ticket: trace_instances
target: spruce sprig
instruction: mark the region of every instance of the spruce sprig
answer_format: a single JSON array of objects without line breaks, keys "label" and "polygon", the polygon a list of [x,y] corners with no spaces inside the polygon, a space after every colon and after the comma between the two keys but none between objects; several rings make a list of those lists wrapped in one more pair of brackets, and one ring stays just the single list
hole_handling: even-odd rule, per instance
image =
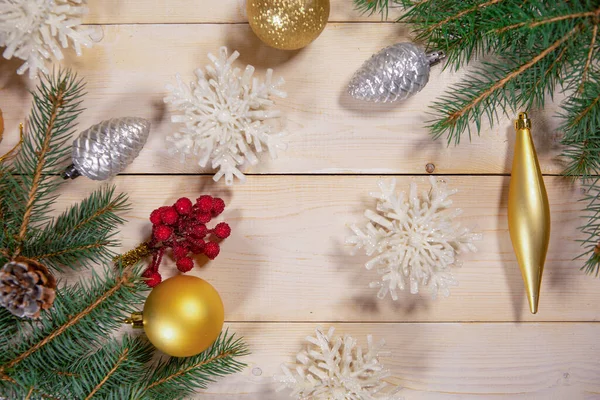
[{"label": "spruce sprig", "polygon": [[20,150],[14,160],[6,160],[0,164],[0,263],[4,264],[7,260],[20,256],[43,263],[52,270],[61,271],[66,266],[70,268],[85,267],[110,261],[114,255],[110,248],[120,244],[115,239],[115,227],[124,221],[117,215],[126,209],[126,196],[122,194],[116,195],[113,186],[96,190],[79,204],[72,207],[54,221],[51,216],[52,206],[58,196],[56,192],[64,181],[58,176],[71,155],[71,138],[76,128],[76,119],[82,112],[83,82],[68,70],[61,70],[50,76],[43,76],[37,89],[33,94],[33,103],[26,135]]},{"label": "spruce sprig", "polygon": [[5,199],[11,220],[20,222],[17,226],[9,228],[16,230],[15,234],[16,246],[13,257],[20,255],[24,243],[32,233],[30,227],[48,221],[48,209],[57,197],[53,194],[60,184],[55,175],[70,155],[70,148],[67,142],[73,134],[76,127],[75,119],[82,113],[81,102],[84,85],[68,70],[61,71],[43,79],[33,97],[34,104],[29,120],[28,129],[29,133],[25,138],[10,171],[12,176],[6,181],[13,189]]},{"label": "spruce sprig", "polygon": [[[470,63],[478,62],[460,83],[453,85],[431,105],[433,117],[429,127],[434,138],[445,136],[449,143],[459,144],[462,134],[467,134],[470,139],[474,133],[479,134],[485,119],[492,126],[501,114],[513,117],[518,110],[542,108],[552,94],[562,91],[567,95],[558,117],[563,121],[559,129],[563,136],[563,158],[566,162],[565,175],[586,179],[600,174],[600,60],[599,47],[600,3],[596,0],[569,1],[531,0],[385,0],[374,2],[370,0],[354,0],[356,6],[361,10],[386,14],[388,8],[395,5],[403,7],[407,11],[398,21],[411,24],[415,31],[418,40],[424,41],[429,50],[443,50],[447,55],[447,67],[455,69],[464,68]],[[584,243],[588,260],[584,268],[591,272],[598,270],[600,258],[589,245],[599,239],[596,227],[600,218],[588,197],[589,207],[585,209],[587,221],[581,229],[589,236]],[[596,187],[600,182],[591,179],[589,193],[598,194]]]},{"label": "spruce sprig", "polygon": [[581,200],[586,203],[583,216],[588,221],[581,229],[586,237],[580,241],[583,248],[583,252],[580,257],[587,257],[587,262],[580,268],[590,274],[595,274],[596,277],[600,276],[600,243],[598,239],[600,235],[600,178],[589,179],[583,183],[586,191],[586,196]]},{"label": "spruce sprig", "polygon": [[93,264],[108,263],[114,258],[115,254],[111,249],[121,244],[115,237],[116,233],[114,227],[125,223],[119,214],[129,209],[126,195],[122,194],[115,195],[115,188],[110,186],[104,186],[94,192],[87,198],[72,206],[54,221],[36,234],[24,245],[23,254],[30,258],[43,263],[54,270],[61,271],[64,265],[73,268],[80,266],[88,267]]},{"label": "spruce sprig", "polygon": [[216,378],[241,371],[246,365],[237,358],[250,354],[247,345],[240,339],[226,331],[221,334],[210,348],[196,356],[185,358],[171,358],[158,364],[156,368],[146,379],[147,385],[144,393],[148,398],[158,400],[182,399],[192,394],[199,389],[205,389],[209,383],[214,382]]},{"label": "spruce sprig", "polygon": [[[57,377],[46,375],[54,371],[69,371],[74,363],[88,353],[89,349],[102,344],[102,340],[121,325],[123,318],[133,312],[139,304],[143,303],[143,294],[147,287],[142,283],[140,268],[120,271],[109,267],[103,276],[93,273],[91,278],[74,285],[61,287],[57,292],[57,297],[51,309],[45,312],[39,321],[23,320],[20,324],[26,324],[30,333],[3,350],[2,362],[0,366],[0,380],[4,376],[9,376],[14,379],[17,386],[26,387],[25,382],[20,381],[24,376],[39,375],[37,382],[50,382]],[[48,368],[51,359],[53,368]]]}]

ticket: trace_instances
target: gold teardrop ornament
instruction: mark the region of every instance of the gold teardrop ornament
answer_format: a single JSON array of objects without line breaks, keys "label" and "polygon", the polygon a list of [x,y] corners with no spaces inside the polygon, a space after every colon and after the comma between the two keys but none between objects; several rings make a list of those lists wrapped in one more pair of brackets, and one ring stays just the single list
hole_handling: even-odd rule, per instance
[{"label": "gold teardrop ornament", "polygon": [[526,113],[521,112],[515,122],[516,136],[512,169],[509,187],[508,204],[508,221],[510,236],[524,282],[531,313],[536,314],[538,310],[541,283],[545,260],[549,243],[551,222],[548,198],[531,133],[531,123]]}]

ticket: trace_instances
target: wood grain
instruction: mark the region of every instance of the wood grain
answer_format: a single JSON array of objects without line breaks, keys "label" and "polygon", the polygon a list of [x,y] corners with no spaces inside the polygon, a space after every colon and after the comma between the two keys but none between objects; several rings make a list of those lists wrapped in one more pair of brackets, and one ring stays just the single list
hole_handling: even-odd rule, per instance
[{"label": "wood grain", "polygon": [[[502,399],[535,400],[598,399],[600,391],[600,346],[596,339],[600,333],[600,324],[565,323],[491,324],[443,324],[396,323],[392,324],[334,324],[337,333],[353,335],[362,346],[366,346],[366,335],[373,334],[375,340],[384,339],[391,355],[382,358],[383,363],[392,373],[389,382],[403,387],[400,393],[408,400],[449,400]],[[286,392],[276,393],[277,384],[272,381],[272,375],[280,373],[279,364],[294,361],[294,355],[305,346],[304,338],[313,334],[317,324],[307,323],[288,324],[280,323],[235,323],[229,325],[231,330],[243,335],[249,343],[253,354],[245,358],[249,365],[243,373],[227,378],[197,395],[196,399],[245,399],[278,400],[291,399]],[[328,328],[332,324],[323,324]]]},{"label": "wood grain", "polygon": [[[423,174],[428,163],[434,163],[436,174],[504,174],[510,171],[514,134],[511,118],[504,118],[490,129],[485,122],[481,137],[475,137],[470,144],[467,135],[461,145],[447,147],[445,140],[432,141],[426,127],[429,118],[427,106],[453,83],[465,76],[466,70],[455,73],[435,68],[430,82],[422,92],[405,102],[389,105],[357,102],[345,93],[345,88],[354,71],[376,51],[394,42],[409,40],[407,28],[403,25],[354,23],[350,24],[330,24],[319,39],[303,51],[293,53],[277,51],[261,44],[246,25],[131,25],[99,26],[104,38],[80,58],[70,57],[66,64],[74,68],[87,82],[86,111],[79,122],[82,129],[108,118],[122,116],[139,116],[151,119],[153,124],[151,137],[142,155],[126,171],[130,173],[196,173],[204,171],[193,158],[184,164],[166,151],[165,137],[177,130],[169,121],[169,113],[163,102],[165,84],[174,82],[176,73],[181,73],[186,81],[192,80],[194,68],[207,65],[207,52],[216,52],[222,44],[241,52],[239,66],[248,63],[257,66],[259,76],[269,66],[286,79],[287,99],[278,102],[285,115],[285,127],[289,131],[287,151],[274,161],[262,153],[260,165],[245,169],[251,173],[295,173],[328,174],[346,173]],[[7,69],[17,68],[18,63],[7,63],[0,72],[1,101],[7,129],[0,151],[6,151],[17,139],[17,126],[29,113],[30,99],[25,90],[29,84],[26,78],[10,76]],[[560,152],[554,130],[559,122],[553,117],[557,108],[550,104],[543,113],[532,112],[533,132],[543,172],[558,175],[564,166],[557,157]]]},{"label": "wood grain", "polygon": [[[229,328],[247,339],[253,354],[245,359],[250,366],[242,373],[218,381],[194,398],[220,400],[239,399],[281,400],[291,398],[270,379],[282,363],[291,361],[317,325],[336,325],[339,334],[351,334],[364,344],[367,333],[386,340],[392,355],[382,358],[392,374],[388,381],[402,386],[406,400],[559,400],[600,399],[600,313],[599,281],[578,271],[583,261],[577,260],[582,189],[559,177],[545,176],[552,213],[551,243],[544,274],[539,315],[531,316],[508,233],[506,209],[508,182],[513,146],[512,116],[503,117],[491,128],[484,121],[481,136],[448,148],[444,140],[433,142],[427,132],[428,106],[468,73],[468,68],[455,72],[436,67],[425,90],[407,101],[389,106],[355,102],[344,91],[353,73],[375,52],[393,43],[412,40],[408,26],[381,22],[380,17],[360,15],[349,0],[332,0],[330,22],[321,36],[304,50],[286,53],[266,47],[250,32],[243,9],[245,0],[89,0],[90,14],[84,21],[94,27],[96,44],[79,58],[68,52],[63,64],[74,69],[87,83],[86,111],[79,120],[80,130],[112,116],[141,116],[153,120],[152,136],[137,160],[125,171],[130,174],[113,179],[119,190],[128,192],[133,206],[120,233],[125,251],[150,235],[149,213],[156,207],[174,202],[178,197],[208,193],[224,197],[228,206],[222,218],[231,224],[234,234],[224,242],[219,258],[191,272],[210,281],[223,296]],[[207,54],[225,45],[242,53],[237,65],[254,64],[260,77],[268,67],[285,78],[288,98],[277,102],[285,116],[289,148],[275,161],[263,156],[260,165],[248,169],[248,183],[228,188],[206,176],[173,174],[209,173],[191,160],[184,165],[166,151],[164,138],[176,129],[169,121],[170,111],[164,106],[165,84],[173,82],[176,72],[191,81],[194,69],[208,64]],[[454,196],[455,206],[465,210],[460,222],[483,233],[478,253],[463,256],[464,267],[454,270],[460,284],[449,297],[432,301],[426,294],[402,295],[397,303],[388,298],[380,302],[367,284],[378,275],[363,268],[366,256],[352,256],[344,243],[349,223],[364,223],[363,211],[375,203],[367,194],[375,189],[379,174],[398,175],[400,188],[414,180],[425,185],[424,169],[427,163],[435,164],[435,174],[460,175],[445,177],[460,192]],[[0,60],[0,107],[4,112],[6,131],[0,155],[18,140],[18,125],[30,111],[32,81],[14,74],[21,62]],[[544,174],[559,174],[564,167],[559,155],[556,111],[561,95],[543,111],[529,110],[534,124],[533,133]],[[81,199],[100,184],[81,178],[63,186],[56,206],[58,211]],[[177,272],[168,256],[163,267],[165,278]],[[399,10],[392,10],[391,20],[400,15]]]},{"label": "wood grain", "polygon": [[[136,24],[159,23],[163,24],[182,23],[247,23],[245,9],[246,0],[226,0],[222,1],[206,0],[131,0],[125,1],[115,0],[89,1],[90,13],[86,18],[84,22],[98,24]],[[379,14],[365,15],[355,10],[352,0],[331,0],[330,21],[368,21],[379,22],[383,19]],[[400,10],[392,8],[387,19],[391,22],[400,15]]]},{"label": "wood grain", "polygon": [[[150,234],[149,214],[154,208],[171,204],[181,196],[195,198],[204,192],[222,196],[228,205],[222,219],[231,224],[234,235],[223,242],[222,251],[218,259],[192,271],[213,283],[223,296],[229,321],[586,321],[595,321],[600,318],[598,281],[578,270],[583,261],[572,261],[581,251],[577,242],[580,189],[560,177],[546,177],[552,214],[552,236],[544,274],[539,315],[529,314],[521,277],[512,248],[507,228],[506,202],[508,177],[452,177],[449,184],[459,189],[453,205],[465,210],[460,222],[483,233],[485,239],[477,244],[480,252],[463,256],[464,267],[454,270],[460,286],[453,289],[450,297],[433,301],[426,293],[418,295],[403,294],[397,303],[388,298],[378,302],[375,289],[368,288],[368,283],[379,278],[375,271],[368,271],[362,266],[368,258],[362,255],[352,256],[343,241],[349,234],[348,223],[364,223],[363,211],[375,205],[367,193],[377,189],[377,176],[257,176],[231,190],[205,176],[122,176],[115,180],[118,190],[128,192],[134,208],[125,217],[130,221],[120,232],[124,249],[133,248]],[[58,209],[78,200],[98,184],[82,178],[64,187]],[[414,178],[426,189],[425,178],[398,177],[398,186],[405,189]],[[165,278],[177,272],[169,258],[165,257]]]}]

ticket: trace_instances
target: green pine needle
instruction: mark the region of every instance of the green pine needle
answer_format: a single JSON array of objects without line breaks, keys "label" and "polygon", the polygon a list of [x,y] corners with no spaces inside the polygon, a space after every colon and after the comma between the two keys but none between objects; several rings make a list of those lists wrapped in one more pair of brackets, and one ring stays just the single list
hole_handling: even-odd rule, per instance
[{"label": "green pine needle", "polygon": [[586,271],[589,274],[593,274],[598,277],[600,274],[600,241],[599,237],[600,233],[600,178],[596,177],[595,179],[585,181],[583,186],[586,191],[586,195],[583,201],[587,203],[584,209],[584,216],[586,223],[580,228],[586,239],[580,240],[584,252],[577,258],[587,258],[587,260],[581,269]]},{"label": "green pine needle", "polygon": [[109,248],[119,246],[120,242],[114,239],[117,232],[117,227],[125,222],[118,214],[131,208],[127,202],[127,196],[123,194],[115,195],[115,186],[105,186],[93,192],[90,196],[79,203],[71,207],[50,224],[26,242],[23,249],[23,254],[28,257],[39,261],[51,268],[60,271],[64,265],[73,269],[79,266],[89,267],[90,265],[109,262],[116,256]]},{"label": "green pine needle", "polygon": [[389,0],[366,0],[364,1],[356,1],[356,8],[361,12],[366,14],[371,15],[375,13],[381,13],[383,18],[387,18],[388,14],[389,4]]},{"label": "green pine needle", "polygon": [[221,334],[210,348],[196,356],[185,358],[172,358],[160,363],[152,374],[148,376],[145,395],[152,399],[161,400],[182,399],[192,394],[199,389],[205,389],[209,383],[214,382],[216,378],[241,371],[246,365],[238,360],[238,358],[250,354],[246,344],[240,339],[226,331]]}]

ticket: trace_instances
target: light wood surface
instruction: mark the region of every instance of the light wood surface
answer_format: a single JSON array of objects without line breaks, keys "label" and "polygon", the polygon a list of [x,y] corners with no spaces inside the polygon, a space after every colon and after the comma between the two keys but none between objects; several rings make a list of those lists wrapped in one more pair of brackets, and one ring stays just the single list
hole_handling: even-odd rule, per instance
[{"label": "light wood surface", "polygon": [[[478,252],[461,257],[464,265],[454,270],[459,286],[452,289],[451,297],[432,300],[427,293],[416,295],[404,294],[396,304],[390,299],[378,301],[375,289],[369,289],[368,283],[379,278],[375,271],[367,271],[363,266],[368,257],[362,255],[352,256],[344,241],[351,232],[347,225],[353,223],[364,224],[363,209],[373,208],[375,203],[367,194],[377,188],[378,176],[251,176],[245,184],[229,189],[205,176],[126,176],[115,179],[118,190],[128,192],[134,209],[125,215],[129,222],[121,232],[124,249],[130,249],[147,239],[151,228],[148,218],[151,211],[161,205],[174,203],[181,196],[197,197],[200,192],[222,196],[228,205],[221,219],[231,224],[233,235],[222,243],[222,252],[216,260],[191,272],[210,281],[222,293],[227,311],[227,319],[233,321],[432,321],[594,321],[600,319],[600,310],[593,305],[600,302],[600,291],[596,280],[577,270],[582,261],[572,261],[581,251],[575,240],[579,221],[573,217],[579,210],[580,189],[562,177],[547,177],[546,182],[553,216],[551,242],[544,275],[540,311],[535,317],[529,313],[519,269],[511,246],[506,217],[508,178],[499,176],[445,177],[452,186],[460,190],[454,197],[454,206],[465,211],[460,220],[464,225],[482,233],[483,240],[477,243]],[[65,186],[58,206],[59,210],[83,197],[98,185],[82,178]],[[399,187],[407,189],[413,179],[425,189],[428,185],[426,178],[396,177]],[[177,272],[170,257],[165,257],[166,277]]]},{"label": "light wood surface", "polygon": [[[247,0],[225,0],[221,1],[207,0],[129,0],[125,1],[115,0],[106,0],[89,3],[91,13],[85,18],[85,22],[92,24],[164,23],[243,23],[247,22],[245,7]],[[357,11],[352,4],[344,0],[332,0],[329,20],[333,22],[363,21],[382,22],[380,14],[364,15]],[[392,21],[400,15],[400,10],[392,9],[389,14],[388,21]]]},{"label": "light wood surface", "polygon": [[[263,154],[259,165],[245,170],[254,173],[299,173],[322,174],[355,173],[380,173],[423,174],[428,163],[434,163],[436,173],[447,174],[507,173],[510,169],[514,132],[510,118],[504,118],[490,129],[485,123],[480,137],[475,137],[470,144],[466,135],[461,146],[447,146],[444,138],[433,143],[426,127],[429,117],[427,107],[446,87],[462,78],[466,72],[441,71],[441,67],[434,68],[430,82],[421,93],[405,102],[389,105],[358,102],[346,94],[346,86],[355,70],[376,51],[396,41],[409,40],[407,27],[396,24],[353,23],[349,24],[329,24],[321,37],[307,48],[296,53],[278,51],[262,45],[245,24],[125,25],[100,26],[102,39],[95,48],[86,50],[82,58],[69,58],[69,62],[87,82],[88,95],[84,104],[87,109],[80,121],[82,129],[110,117],[135,115],[151,119],[153,123],[152,135],[145,151],[126,172],[131,173],[195,173],[204,172],[193,159],[184,164],[166,151],[164,138],[178,129],[169,120],[169,112],[164,103],[165,85],[174,82],[177,72],[187,81],[193,79],[193,70],[209,63],[206,53],[216,53],[221,45],[240,51],[240,66],[249,63],[257,67],[257,75],[263,75],[265,69],[271,67],[286,80],[287,98],[276,102],[284,114],[284,125],[290,133],[287,138],[288,148],[276,161]],[[545,173],[559,174],[564,166],[557,157],[560,151],[554,130],[558,124],[555,106],[551,105],[542,113],[533,113],[540,162]],[[0,150],[7,149],[16,139],[17,124],[27,116],[30,100],[24,93],[21,83],[30,84],[25,80],[14,79],[5,90],[12,101],[2,105],[6,121],[7,137]],[[6,67],[16,68],[19,63],[7,63]]]},{"label": "light wood surface", "polygon": [[[385,339],[390,355],[381,359],[393,374],[387,381],[402,387],[400,393],[407,400],[535,399],[542,400],[597,399],[600,392],[598,377],[600,345],[590,338],[600,335],[599,324],[563,323],[499,324],[479,323],[475,324],[447,323],[442,324],[404,323],[376,324],[358,324],[322,324],[324,328],[336,327],[336,333],[353,335],[361,346],[366,346],[366,335],[373,334],[375,340]],[[225,379],[218,385],[213,385],[197,399],[227,399],[285,400],[291,398],[284,392],[276,392],[278,385],[271,376],[280,373],[279,366],[283,363],[294,363],[295,353],[306,347],[305,336],[313,336],[315,324],[299,323],[232,323],[229,328],[246,337],[252,350],[261,357],[249,357],[251,363],[244,373]]]},{"label": "light wood surface", "polygon": [[[582,188],[556,175],[562,170],[555,102],[542,111],[531,111],[536,143],[550,199],[552,219],[551,243],[544,275],[539,315],[533,316],[528,312],[523,285],[508,236],[506,206],[513,140],[512,117],[504,117],[491,128],[484,122],[481,137],[448,148],[444,140],[433,142],[427,132],[427,107],[443,91],[466,75],[466,70],[455,72],[435,67],[428,86],[415,97],[396,105],[376,105],[354,102],[344,91],[353,72],[373,53],[390,44],[411,39],[408,26],[382,22],[378,16],[362,16],[353,10],[352,0],[332,0],[331,22],[318,40],[302,51],[286,53],[263,46],[245,23],[242,0],[89,0],[91,12],[85,21],[94,26],[96,44],[79,59],[68,53],[65,63],[87,80],[86,110],[79,123],[82,129],[110,117],[134,115],[150,118],[154,126],[148,144],[123,176],[113,179],[119,190],[128,192],[133,207],[120,234],[124,250],[149,237],[149,212],[182,196],[196,197],[205,192],[224,197],[228,207],[221,218],[231,224],[233,231],[216,260],[192,271],[215,285],[224,299],[229,328],[247,339],[253,352],[243,373],[222,380],[195,396],[199,399],[249,399],[270,400],[290,398],[271,379],[282,363],[290,362],[317,325],[336,326],[338,333],[354,335],[363,345],[367,333],[386,340],[391,355],[383,359],[392,374],[388,381],[401,386],[406,400],[513,399],[600,399],[600,307],[600,281],[579,271],[579,232]],[[183,165],[166,151],[164,138],[175,130],[164,103],[165,87],[178,72],[189,81],[195,68],[208,64],[207,54],[224,45],[241,53],[238,65],[253,64],[261,76],[269,66],[285,79],[288,98],[277,102],[285,117],[289,149],[275,161],[262,154],[261,164],[248,170],[248,183],[228,188],[216,182],[192,161]],[[431,300],[427,294],[402,295],[399,301],[379,300],[367,284],[379,276],[363,267],[366,256],[352,256],[344,243],[350,223],[364,223],[363,211],[374,204],[368,194],[380,179],[396,178],[405,189],[412,180],[426,186],[425,164],[435,163],[435,171],[460,191],[453,197],[455,206],[464,210],[460,222],[484,234],[477,253],[462,256],[463,266],[454,270],[459,283],[448,298]],[[20,62],[1,60],[0,65],[0,101],[7,127],[0,154],[10,148],[17,140],[17,125],[29,114],[31,81],[13,74]],[[63,186],[57,205],[58,211],[83,197],[100,184],[81,178]],[[166,277],[177,272],[168,256],[163,267]]]}]

